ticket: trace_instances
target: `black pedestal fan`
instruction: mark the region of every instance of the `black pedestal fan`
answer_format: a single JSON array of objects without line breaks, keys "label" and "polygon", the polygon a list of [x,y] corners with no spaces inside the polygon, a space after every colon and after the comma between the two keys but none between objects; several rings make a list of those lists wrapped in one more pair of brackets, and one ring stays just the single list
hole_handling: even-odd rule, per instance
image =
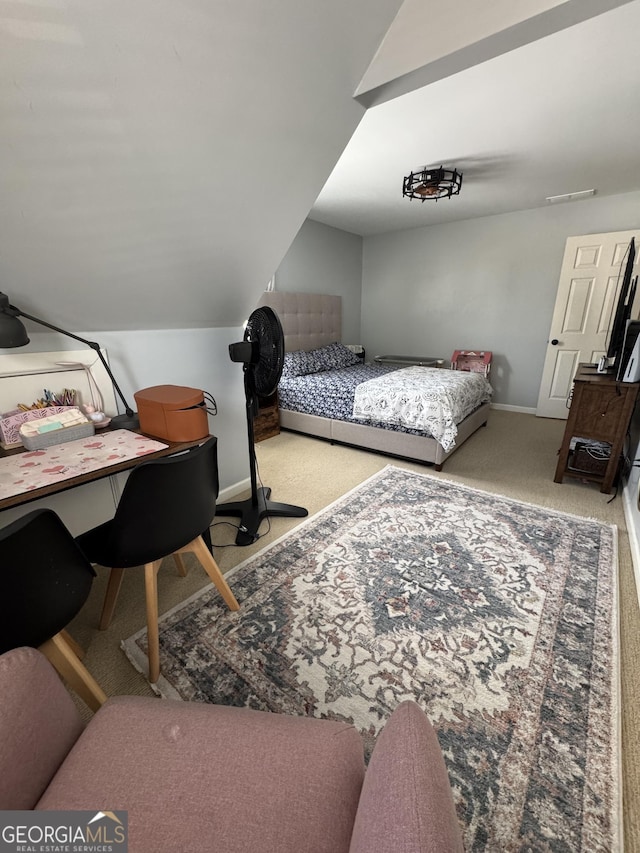
[{"label": "black pedestal fan", "polygon": [[236,545],[249,545],[258,538],[259,525],[265,517],[305,517],[309,512],[301,507],[270,501],[271,488],[257,486],[257,479],[253,421],[259,410],[259,397],[265,397],[275,392],[282,372],[284,357],[284,336],[280,321],[274,310],[264,305],[253,311],[247,323],[243,341],[229,345],[230,360],[243,363],[247,427],[251,480],[251,497],[243,501],[226,503],[218,506],[215,512],[219,515],[240,516],[240,523],[236,539]]}]

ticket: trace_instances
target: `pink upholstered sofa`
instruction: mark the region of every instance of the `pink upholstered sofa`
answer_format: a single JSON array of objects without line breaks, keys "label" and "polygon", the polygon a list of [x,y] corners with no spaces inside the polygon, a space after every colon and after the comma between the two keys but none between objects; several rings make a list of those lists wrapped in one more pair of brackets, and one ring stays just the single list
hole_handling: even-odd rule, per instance
[{"label": "pink upholstered sofa", "polygon": [[445,766],[433,728],[415,702],[404,702],[393,712],[378,739],[366,773],[361,738],[354,728],[342,723],[228,707],[137,697],[111,697],[84,728],[74,703],[47,660],[36,649],[20,648],[0,656],[0,809],[128,810],[129,852],[152,853],[204,850],[222,853],[342,853],[447,853],[463,849]]}]

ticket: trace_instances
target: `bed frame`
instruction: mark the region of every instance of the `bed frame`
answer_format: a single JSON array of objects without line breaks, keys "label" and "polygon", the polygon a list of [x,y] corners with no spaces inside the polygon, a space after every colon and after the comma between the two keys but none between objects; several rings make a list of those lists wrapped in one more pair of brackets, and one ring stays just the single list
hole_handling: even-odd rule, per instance
[{"label": "bed frame", "polygon": [[[388,430],[383,428],[332,419],[280,409],[281,428],[344,444],[433,465],[440,471],[444,461],[453,453],[479,428],[487,423],[490,403],[484,403],[459,424],[455,447],[447,452],[435,438]],[[264,291],[258,305],[271,307],[277,313],[283,327],[286,351],[311,350],[342,339],[342,305],[340,296],[333,295]]]}]

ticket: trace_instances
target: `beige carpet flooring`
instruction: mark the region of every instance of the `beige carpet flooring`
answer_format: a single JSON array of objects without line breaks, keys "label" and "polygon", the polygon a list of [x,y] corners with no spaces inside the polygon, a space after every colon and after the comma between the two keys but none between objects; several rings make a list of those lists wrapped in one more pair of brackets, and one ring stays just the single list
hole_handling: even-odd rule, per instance
[{"label": "beige carpet flooring", "polygon": [[[493,410],[487,427],[478,431],[445,464],[442,472],[422,466],[285,432],[257,445],[260,481],[271,487],[273,500],[305,506],[312,515],[386,465],[391,463],[509,497],[618,525],[619,532],[623,785],[625,844],[627,851],[640,850],[640,615],[621,497],[600,494],[597,486],[568,479],[562,485],[552,482],[565,423],[522,414]],[[120,642],[145,625],[143,572],[137,568],[126,572],[114,619],[108,630],[102,632],[96,629],[106,582],[106,571],[100,568],[88,602],[69,630],[87,651],[85,662],[108,695],[129,694],[154,695],[143,676],[136,672],[120,649]],[[215,559],[226,572],[299,523],[301,519],[273,519],[263,523],[264,536],[251,546],[239,548],[234,545],[233,519],[217,517],[212,532]],[[187,578],[178,577],[172,560],[166,560],[159,574],[159,608],[161,613],[177,604],[209,582],[202,569],[193,562]]]}]

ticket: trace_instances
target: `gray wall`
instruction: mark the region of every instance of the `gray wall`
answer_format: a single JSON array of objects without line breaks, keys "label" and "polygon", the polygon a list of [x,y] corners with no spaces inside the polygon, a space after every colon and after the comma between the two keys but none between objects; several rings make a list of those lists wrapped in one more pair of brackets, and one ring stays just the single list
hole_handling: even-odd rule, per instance
[{"label": "gray wall", "polygon": [[[211,393],[218,403],[218,415],[210,419],[210,431],[218,437],[220,487],[224,489],[248,478],[250,472],[247,441],[242,365],[230,362],[228,344],[242,339],[242,327],[236,328],[142,331],[134,332],[102,332],[93,336],[107,352],[111,368],[129,404],[135,409],[134,391],[160,384],[173,384],[199,388]],[[52,333],[31,334],[31,343],[24,351],[39,352],[78,349],[79,345],[68,338]],[[90,337],[85,331],[79,335]],[[13,355],[20,351],[12,350]]]},{"label": "gray wall", "polygon": [[[247,442],[242,365],[230,362],[228,345],[243,338],[242,326],[222,328],[121,331],[77,331],[81,336],[97,340],[107,352],[112,370],[128,401],[135,408],[134,394],[136,390],[159,384],[173,384],[201,388],[212,393],[218,403],[218,415],[210,420],[211,432],[218,437],[220,485],[223,490],[247,479],[250,473]],[[305,222],[277,274],[277,288],[283,290],[336,293],[343,296],[345,341],[360,342],[360,306],[362,263],[362,237],[309,221]],[[55,333],[38,332],[38,326],[30,325],[31,342],[22,352],[69,350],[79,347],[73,340]],[[255,300],[247,310],[247,317],[260,296],[257,289]]]},{"label": "gray wall", "polygon": [[388,353],[450,357],[455,348],[476,348],[494,351],[493,383],[496,402],[516,407],[535,408],[565,244],[568,236],[637,228],[640,224],[640,193],[603,198],[365,238],[363,250],[362,335],[367,354]]},{"label": "gray wall", "polygon": [[362,263],[362,237],[306,219],[276,274],[276,289],[285,292],[321,293],[341,295],[343,306],[343,341],[347,343],[360,344],[360,330]]}]

